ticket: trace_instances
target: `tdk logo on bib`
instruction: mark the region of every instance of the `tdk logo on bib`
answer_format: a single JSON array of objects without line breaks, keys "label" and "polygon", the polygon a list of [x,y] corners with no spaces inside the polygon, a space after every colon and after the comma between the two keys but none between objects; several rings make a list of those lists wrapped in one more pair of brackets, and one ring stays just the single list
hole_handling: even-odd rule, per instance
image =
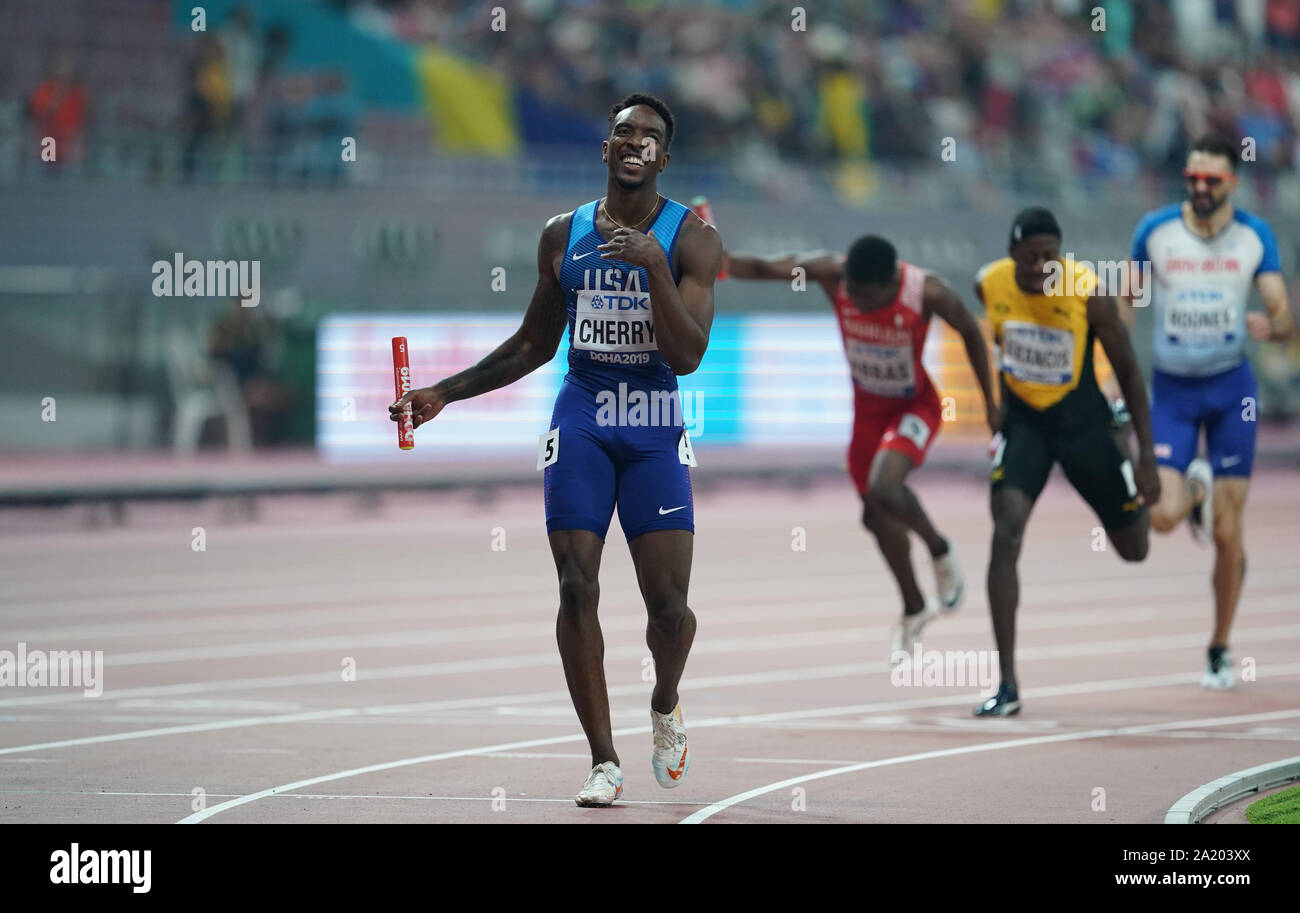
[{"label": "tdk logo on bib", "polygon": [[616,269],[584,270],[584,287],[576,291],[574,332],[573,337],[575,348],[595,352],[644,352],[657,350],[649,294],[642,290],[640,271]]},{"label": "tdk logo on bib", "polygon": [[634,296],[624,295],[597,294],[592,297],[590,305],[592,310],[609,310],[626,311],[639,309],[649,311],[649,295],[638,295]]}]

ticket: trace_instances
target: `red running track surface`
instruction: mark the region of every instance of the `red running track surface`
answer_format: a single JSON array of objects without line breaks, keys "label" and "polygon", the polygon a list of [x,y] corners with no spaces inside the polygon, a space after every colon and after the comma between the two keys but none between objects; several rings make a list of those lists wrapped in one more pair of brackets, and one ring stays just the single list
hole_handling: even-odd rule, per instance
[{"label": "red running track surface", "polygon": [[[1132,566],[1093,546],[1096,520],[1058,474],[1034,511],[1022,559],[1019,671],[1024,709],[1016,719],[973,720],[979,686],[896,685],[887,667],[888,629],[899,609],[895,587],[864,529],[848,481],[807,489],[733,487],[699,495],[691,601],[700,626],[681,692],[693,759],[688,779],[673,792],[659,789],[649,769],[648,652],[631,563],[615,519],[601,575],[607,677],[625,780],[624,800],[612,810],[577,809],[571,801],[590,765],[586,746],[568,698],[554,640],[555,585],[538,490],[511,490],[488,502],[461,495],[390,496],[377,506],[342,497],[263,499],[257,520],[234,517],[217,502],[133,507],[125,529],[82,530],[46,511],[0,527],[0,648],[103,650],[105,691],[96,699],[69,688],[0,687],[0,818],[16,822],[256,822],[855,822],[978,821],[1157,822],[1182,794],[1223,774],[1300,753],[1300,568],[1294,557],[1298,475],[1270,470],[1255,480],[1245,520],[1250,568],[1233,638],[1233,657],[1256,671],[1233,692],[1203,692],[1197,685],[1210,628],[1211,552],[1197,548],[1184,528],[1155,540],[1148,561]],[[966,570],[968,595],[961,612],[928,628],[923,646],[940,652],[993,649],[983,584],[990,528],[984,484],[922,470],[915,486],[937,525],[953,538]],[[933,583],[920,542],[913,549],[923,587]],[[204,527],[205,550],[193,550],[194,527]]]}]

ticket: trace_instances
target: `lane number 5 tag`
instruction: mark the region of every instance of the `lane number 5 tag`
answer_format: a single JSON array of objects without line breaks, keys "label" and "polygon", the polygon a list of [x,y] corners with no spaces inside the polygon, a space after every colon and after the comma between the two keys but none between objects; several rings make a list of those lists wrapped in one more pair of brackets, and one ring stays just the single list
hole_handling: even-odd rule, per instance
[{"label": "lane number 5 tag", "polygon": [[559,429],[555,428],[539,437],[539,442],[537,462],[537,470],[542,470],[552,465],[558,461],[559,451]]}]

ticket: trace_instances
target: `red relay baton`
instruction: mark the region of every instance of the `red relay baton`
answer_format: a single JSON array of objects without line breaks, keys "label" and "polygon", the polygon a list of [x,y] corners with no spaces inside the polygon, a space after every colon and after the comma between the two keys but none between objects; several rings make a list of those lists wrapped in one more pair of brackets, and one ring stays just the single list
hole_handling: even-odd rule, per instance
[{"label": "red relay baton", "polygon": [[[691,204],[691,209],[700,219],[716,228],[716,224],[708,198],[704,196],[697,196],[692,199]],[[723,280],[729,278],[729,272],[725,267],[721,269],[716,278],[718,280]]]},{"label": "red relay baton", "polygon": [[[407,337],[392,337],[392,346],[394,373],[395,396],[398,400],[412,389]],[[404,406],[398,422],[398,447],[403,450],[411,450],[414,446],[414,430],[412,406],[408,401]]]}]

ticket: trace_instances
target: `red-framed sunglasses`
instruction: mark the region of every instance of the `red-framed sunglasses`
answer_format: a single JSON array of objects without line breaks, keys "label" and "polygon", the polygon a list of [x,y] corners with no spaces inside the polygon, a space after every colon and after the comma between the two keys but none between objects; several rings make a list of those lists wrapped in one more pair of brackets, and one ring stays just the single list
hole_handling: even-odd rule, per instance
[{"label": "red-framed sunglasses", "polygon": [[1188,184],[1194,184],[1199,181],[1204,181],[1209,188],[1215,188],[1224,182],[1225,178],[1222,174],[1214,174],[1202,172],[1196,172],[1189,170],[1184,170],[1183,175]]}]

